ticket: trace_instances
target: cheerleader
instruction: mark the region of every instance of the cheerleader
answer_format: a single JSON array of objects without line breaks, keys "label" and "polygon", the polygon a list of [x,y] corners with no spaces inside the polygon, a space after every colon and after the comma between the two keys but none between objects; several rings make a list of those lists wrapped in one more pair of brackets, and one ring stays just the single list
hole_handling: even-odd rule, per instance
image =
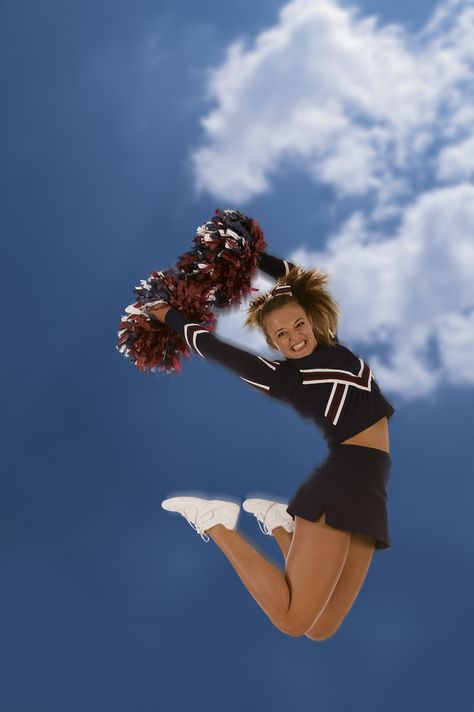
[{"label": "cheerleader", "polygon": [[299,486],[288,503],[252,498],[243,501],[243,509],[256,517],[262,532],[274,537],[285,559],[284,572],[275,566],[236,529],[241,506],[234,501],[214,500],[188,496],[172,497],[161,502],[163,509],[181,514],[205,541],[213,540],[230,562],[253,598],[275,626],[288,636],[305,636],[317,642],[333,636],[349,612],[365,580],[375,551],[390,548],[387,509],[387,486],[392,463],[389,446],[388,420],[395,410],[381,392],[367,363],[339,341],[336,335],[340,308],[326,288],[327,275],[316,269],[305,270],[290,262],[261,252],[258,267],[278,281],[270,291],[249,303],[245,326],[255,325],[262,330],[268,344],[280,358],[273,359],[255,355],[219,339],[207,328],[190,320],[178,309],[166,304],[152,307],[153,316],[172,328],[200,358],[211,359],[234,371],[243,382],[265,395],[288,403],[302,417],[313,421],[327,443],[329,454]]}]

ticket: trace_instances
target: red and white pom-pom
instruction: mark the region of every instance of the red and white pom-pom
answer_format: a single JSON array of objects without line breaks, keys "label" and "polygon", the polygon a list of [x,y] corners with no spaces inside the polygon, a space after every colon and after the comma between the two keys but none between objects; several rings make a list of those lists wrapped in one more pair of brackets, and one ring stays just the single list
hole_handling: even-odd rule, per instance
[{"label": "red and white pom-pom", "polygon": [[251,279],[258,265],[259,253],[267,248],[263,233],[257,221],[235,210],[216,210],[212,219],[199,227],[193,240],[194,244],[193,248],[179,257],[177,264],[177,269],[192,277],[202,292],[206,292],[210,302],[219,308],[224,309],[240,302],[240,298],[254,290],[251,286]]},{"label": "red and white pom-pom", "polygon": [[162,272],[152,272],[148,280],[141,280],[141,286],[134,289],[140,298],[125,309],[126,315],[121,318],[118,334],[119,340],[116,348],[142,372],[172,372],[181,370],[180,358],[184,356],[189,358],[191,354],[188,346],[177,332],[166,324],[155,318],[149,310],[152,305],[165,302],[181,311],[193,322],[206,324],[206,328],[214,330],[216,318],[206,301],[206,293],[202,294],[195,283],[185,275],[166,270]]}]

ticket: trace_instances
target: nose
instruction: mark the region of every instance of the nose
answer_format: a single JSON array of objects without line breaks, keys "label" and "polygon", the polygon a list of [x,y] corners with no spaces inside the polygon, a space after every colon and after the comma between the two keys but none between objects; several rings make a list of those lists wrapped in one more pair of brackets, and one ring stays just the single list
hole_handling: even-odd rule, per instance
[{"label": "nose", "polygon": [[292,346],[298,343],[305,338],[304,337],[301,333],[294,333],[291,337],[290,342]]}]

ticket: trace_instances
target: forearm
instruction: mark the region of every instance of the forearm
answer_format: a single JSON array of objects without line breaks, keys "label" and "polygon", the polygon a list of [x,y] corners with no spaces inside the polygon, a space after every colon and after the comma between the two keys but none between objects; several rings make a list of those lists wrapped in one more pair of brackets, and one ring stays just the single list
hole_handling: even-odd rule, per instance
[{"label": "forearm", "polygon": [[269,254],[265,252],[261,252],[259,256],[258,266],[260,270],[269,275],[275,279],[279,279],[281,277],[286,275],[295,265],[291,262]]},{"label": "forearm", "polygon": [[[167,311],[166,318],[164,322],[178,333],[192,351],[194,351],[204,358],[210,358],[235,371],[240,375],[249,377],[261,375],[263,371],[267,377],[269,371],[275,371],[275,366],[265,359],[220,339],[208,328],[188,318],[178,309],[172,308]],[[262,367],[263,362],[268,365]]]},{"label": "forearm", "polygon": [[189,319],[179,310],[173,307],[167,310],[165,323],[176,331],[191,350],[203,358],[209,358],[219,363],[234,372],[254,389],[278,399],[287,400],[295,389],[301,385],[301,374],[298,369],[283,367],[280,363],[247,351],[222,340],[205,327]]},{"label": "forearm", "polygon": [[233,345],[220,339],[207,328],[186,318],[184,314],[175,308],[171,308],[167,314],[165,323],[173,328],[182,338],[190,349],[203,358],[213,360],[233,371],[242,379],[258,390],[266,393],[270,392],[272,385],[278,386],[279,379],[276,379],[278,365],[274,362]]}]

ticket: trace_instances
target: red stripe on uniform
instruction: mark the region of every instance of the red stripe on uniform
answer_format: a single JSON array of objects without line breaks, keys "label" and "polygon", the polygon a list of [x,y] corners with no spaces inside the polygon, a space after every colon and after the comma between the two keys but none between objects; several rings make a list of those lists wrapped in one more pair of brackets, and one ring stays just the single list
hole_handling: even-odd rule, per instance
[{"label": "red stripe on uniform", "polygon": [[327,416],[330,421],[334,423],[340,404],[346,389],[346,386],[342,384],[337,384],[337,385]]}]

